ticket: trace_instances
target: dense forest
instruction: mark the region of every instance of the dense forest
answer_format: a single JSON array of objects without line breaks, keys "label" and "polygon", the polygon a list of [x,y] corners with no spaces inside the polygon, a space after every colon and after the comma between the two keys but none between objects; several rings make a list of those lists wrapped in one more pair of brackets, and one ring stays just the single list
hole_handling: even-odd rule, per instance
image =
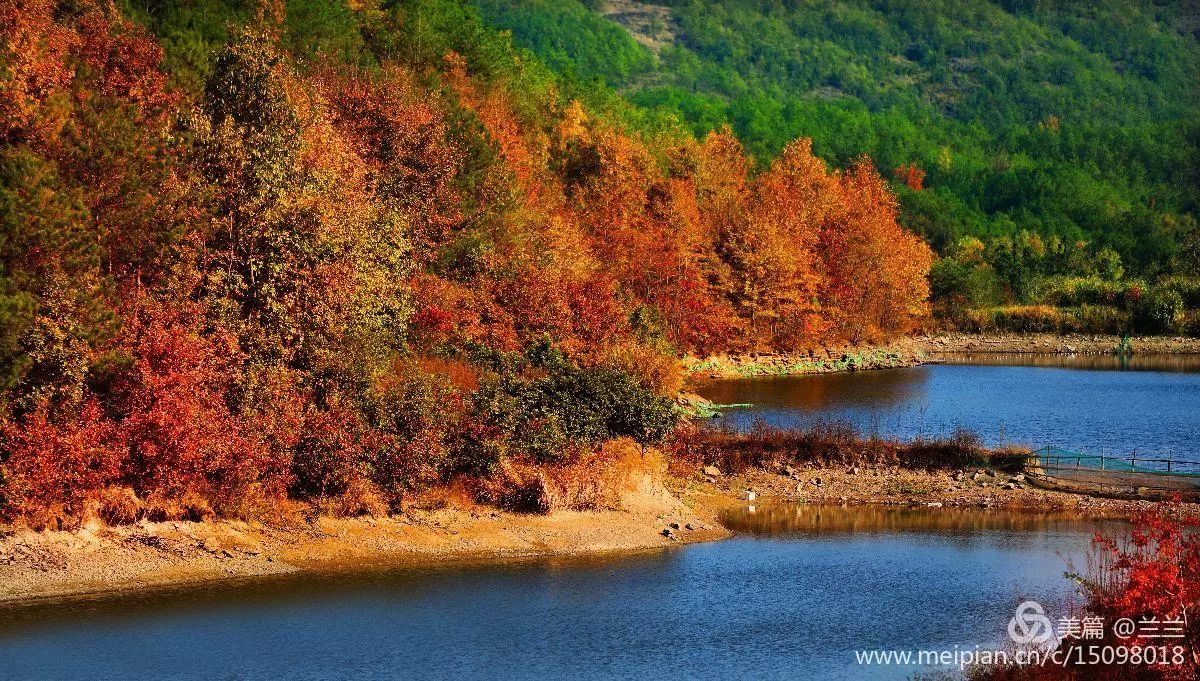
[{"label": "dense forest", "polygon": [[1095,3],[1048,0],[984,0],[909,2],[902,0],[663,0],[657,3],[587,0],[474,0],[491,24],[511,31],[515,41],[577,80],[606,82],[644,110],[673,114],[699,135],[728,124],[758,164],[768,164],[793,137],[811,137],[815,154],[837,166],[868,153],[901,197],[903,223],[924,236],[940,254],[952,254],[967,236],[1004,251],[1033,234],[1050,250],[1086,250],[1075,259],[1076,275],[1102,274],[1087,265],[1096,252],[1115,253],[1129,274],[1152,277],[1196,267],[1196,214],[1200,199],[1200,13],[1192,3],[1121,0]]},{"label": "dense forest", "polygon": [[530,466],[573,467],[599,476],[611,440],[655,442],[676,426],[679,355],[766,349],[802,350],[830,343],[877,341],[906,331],[926,317],[931,249],[899,223],[898,200],[867,157],[833,170],[803,138],[788,142],[767,162],[755,162],[727,129],[695,136],[668,117],[630,106],[606,86],[560,74],[481,21],[475,8],[449,0],[345,4],[311,0],[255,4],[221,1],[119,4],[101,0],[0,0],[0,515],[50,527],[97,515],[112,522],[142,518],[252,517],[290,500],[345,513],[387,512],[414,490],[465,475],[480,499],[529,507]]}]

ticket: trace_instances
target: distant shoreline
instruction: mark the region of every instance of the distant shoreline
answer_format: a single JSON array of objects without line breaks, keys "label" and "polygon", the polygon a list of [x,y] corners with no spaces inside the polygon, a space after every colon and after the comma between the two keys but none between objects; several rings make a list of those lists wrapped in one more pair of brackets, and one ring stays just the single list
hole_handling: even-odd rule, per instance
[{"label": "distant shoreline", "polygon": [[[1114,335],[1054,334],[1046,333],[1014,334],[972,334],[947,332],[917,335],[874,346],[852,346],[823,348],[793,353],[762,352],[735,354],[718,354],[703,358],[689,357],[682,359],[685,373],[694,378],[746,378],[833,373],[908,367],[938,361],[938,355],[946,353],[1052,355],[1116,355],[1125,338]],[[1200,355],[1200,338],[1160,336],[1138,336],[1128,338],[1127,353],[1135,355]]]},{"label": "distant shoreline", "polygon": [[849,372],[915,366],[926,362],[927,358],[919,348],[911,347],[904,340],[892,345],[873,347],[828,348],[801,353],[773,353],[769,352],[711,356],[706,358],[685,358],[682,363],[685,373],[695,378],[745,378]]},{"label": "distant shoreline", "polygon": [[[1083,355],[1115,355],[1124,338],[1116,335],[1098,335],[1035,333],[971,334],[947,332],[916,336],[897,344],[913,351],[931,354],[953,352],[977,353]],[[1200,354],[1200,338],[1169,336],[1130,336],[1128,340],[1128,348],[1132,354]]]}]

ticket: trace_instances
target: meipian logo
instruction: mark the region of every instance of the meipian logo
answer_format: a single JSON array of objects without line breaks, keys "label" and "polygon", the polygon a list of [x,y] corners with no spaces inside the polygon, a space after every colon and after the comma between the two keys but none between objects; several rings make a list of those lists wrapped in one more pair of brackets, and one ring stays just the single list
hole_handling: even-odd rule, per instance
[{"label": "meipian logo", "polygon": [[1040,644],[1049,641],[1053,636],[1052,625],[1041,604],[1035,601],[1025,601],[1018,606],[1015,614],[1008,624],[1008,632],[1012,641],[1018,644]]}]

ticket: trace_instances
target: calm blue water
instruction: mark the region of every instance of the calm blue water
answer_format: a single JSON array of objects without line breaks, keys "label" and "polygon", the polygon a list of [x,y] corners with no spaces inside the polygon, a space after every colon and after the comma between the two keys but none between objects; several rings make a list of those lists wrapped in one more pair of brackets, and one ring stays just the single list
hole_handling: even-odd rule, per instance
[{"label": "calm blue water", "polygon": [[[741,513],[726,522],[743,533],[733,540],[623,558],[519,561],[438,569],[379,569],[370,572],[261,579],[122,597],[0,608],[0,678],[27,679],[626,679],[888,679],[909,677],[916,669],[857,666],[853,653],[857,649],[949,649],[999,645],[1016,603],[1031,597],[1048,606],[1052,620],[1070,604],[1074,587],[1063,575],[1068,565],[1081,570],[1095,525],[1069,518],[944,509],[913,510],[792,506]],[[1193,452],[1200,423],[1200,376],[1174,359],[1162,366],[1143,359],[1135,366],[1042,359],[1056,366],[936,366],[832,376],[712,383],[703,392],[717,402],[755,402],[754,411],[730,413],[729,422],[743,426],[756,416],[782,426],[817,419],[848,419],[865,429],[905,437],[943,433],[960,426],[974,429],[990,442],[1054,443],[1071,447]]]},{"label": "calm blue water", "polygon": [[802,507],[762,510],[730,521],[750,534],[728,541],[618,559],[525,561],[437,570],[385,570],[359,574],[262,580],[136,597],[63,603],[0,611],[0,677],[16,679],[627,679],[813,679],[906,678],[914,669],[858,667],[852,652],[860,648],[949,648],[999,644],[1016,604],[1028,596],[1061,607],[1071,597],[1064,556],[1084,550],[1094,526],[1071,520],[943,509],[915,511]]},{"label": "calm blue water", "polygon": [[[712,381],[700,387],[700,394],[721,404],[752,403],[754,408],[727,411],[722,422],[743,429],[759,418],[779,427],[800,427],[818,421],[849,421],[862,431],[907,439],[948,434],[961,427],[976,432],[988,445],[1019,444],[1041,447],[1048,445],[1111,455],[1140,454],[1172,455],[1178,460],[1200,461],[1200,374],[1195,359],[1138,357],[1134,362],[1121,364],[1112,358],[1038,358],[1007,356],[1002,361],[1037,363],[1032,365],[941,364],[901,369],[830,375]],[[975,362],[988,360],[976,357],[951,359]]]}]

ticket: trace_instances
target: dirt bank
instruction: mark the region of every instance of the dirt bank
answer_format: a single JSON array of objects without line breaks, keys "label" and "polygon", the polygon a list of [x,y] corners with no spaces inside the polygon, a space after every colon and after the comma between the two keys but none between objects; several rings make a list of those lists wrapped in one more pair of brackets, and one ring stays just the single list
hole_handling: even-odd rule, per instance
[{"label": "dirt bank", "polygon": [[[1062,511],[1078,513],[1080,517],[1129,517],[1141,510],[1152,508],[1156,502],[1112,499],[1060,492],[1036,487],[1024,479],[992,468],[973,468],[950,471],[927,471],[890,467],[857,467],[788,465],[776,470],[748,469],[739,473],[713,475],[712,471],[675,469],[677,484],[687,488],[689,494],[706,500],[705,504],[714,508],[727,506],[730,499],[745,499],[748,491],[753,491],[760,502],[781,501],[820,504],[875,504],[893,506],[963,507],[1037,511]],[[1200,504],[1188,503],[1180,507],[1200,516]]]},{"label": "dirt bank", "polygon": [[242,576],[264,575],[371,563],[426,563],[495,557],[580,554],[655,549],[725,537],[730,533],[716,521],[714,508],[693,502],[689,505],[649,478],[623,496],[617,510],[590,512],[561,511],[544,516],[512,514],[485,507],[413,509],[402,517],[349,519],[321,518],[311,523],[282,528],[238,521],[141,523],[110,528],[95,524],[73,532],[0,531],[0,602],[142,588]]},{"label": "dirt bank", "polygon": [[[118,527],[90,526],[75,532],[0,530],[0,603],[147,588],[236,577],[358,567],[367,564],[422,564],[506,557],[569,555],[663,549],[683,544],[720,539],[731,535],[718,521],[721,511],[746,504],[747,491],[754,491],[757,503],[784,502],[993,508],[1042,512],[1054,510],[1076,513],[1081,517],[1126,517],[1153,504],[1096,498],[1040,489],[994,470],[928,472],[889,467],[798,466],[778,471],[751,469],[731,475],[677,461],[663,484],[644,483],[623,496],[619,509],[595,512],[562,511],[543,516],[513,514],[485,507],[413,509],[402,517],[345,519],[323,518],[291,528],[236,521],[141,523]],[[1188,504],[1185,508],[1200,512],[1200,505]]]},{"label": "dirt bank", "polygon": [[738,378],[814,374],[907,367],[937,360],[940,353],[1072,355],[1111,355],[1120,347],[1134,355],[1200,355],[1200,338],[1162,336],[1130,337],[1124,347],[1122,337],[1111,335],[1050,334],[1044,333],[982,335],[978,334],[940,333],[898,339],[885,346],[871,347],[850,346],[818,349],[801,353],[752,353],[740,355],[716,355],[704,358],[685,357],[683,364],[684,371],[695,379]]},{"label": "dirt bank", "polygon": [[920,347],[907,341],[893,346],[879,347],[847,347],[819,349],[803,353],[753,353],[741,355],[716,355],[705,358],[684,358],[683,363],[685,372],[696,378],[737,378],[813,374],[893,368],[921,364],[924,360]]},{"label": "dirt bank", "polygon": [[[1112,354],[1122,342],[1122,337],[1111,335],[1065,335],[1038,333],[1024,334],[1004,334],[986,335],[948,333],[914,337],[897,345],[907,353],[923,353],[933,355],[944,352],[1028,354]],[[1146,337],[1130,337],[1128,348],[1135,354],[1200,354],[1200,339],[1183,337],[1150,336]]]}]

